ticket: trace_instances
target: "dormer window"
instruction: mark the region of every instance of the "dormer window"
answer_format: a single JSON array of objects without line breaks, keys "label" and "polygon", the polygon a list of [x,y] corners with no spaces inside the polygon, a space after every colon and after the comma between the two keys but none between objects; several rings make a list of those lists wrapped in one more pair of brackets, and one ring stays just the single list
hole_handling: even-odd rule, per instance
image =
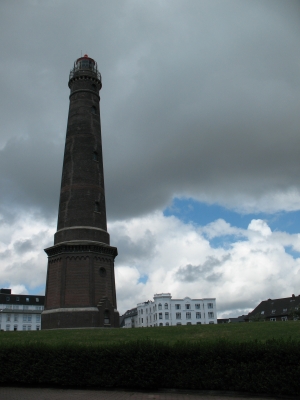
[{"label": "dormer window", "polygon": [[276,310],[272,310],[272,314],[275,314]]},{"label": "dormer window", "polygon": [[261,311],[261,315],[265,314],[264,313],[264,311]]}]

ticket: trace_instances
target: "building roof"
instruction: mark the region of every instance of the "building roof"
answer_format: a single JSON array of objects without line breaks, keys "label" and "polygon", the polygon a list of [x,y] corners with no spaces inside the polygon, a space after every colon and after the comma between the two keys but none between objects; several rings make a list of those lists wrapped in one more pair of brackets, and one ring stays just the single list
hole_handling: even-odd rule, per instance
[{"label": "building roof", "polygon": [[0,304],[15,305],[39,305],[44,306],[45,296],[41,295],[31,295],[15,294],[11,294],[11,289],[0,289]]},{"label": "building roof", "polygon": [[293,295],[291,297],[276,299],[270,299],[262,301],[253,311],[249,313],[247,319],[263,319],[271,317],[276,317],[287,316],[296,309],[299,308],[300,310],[300,295],[297,296]]}]

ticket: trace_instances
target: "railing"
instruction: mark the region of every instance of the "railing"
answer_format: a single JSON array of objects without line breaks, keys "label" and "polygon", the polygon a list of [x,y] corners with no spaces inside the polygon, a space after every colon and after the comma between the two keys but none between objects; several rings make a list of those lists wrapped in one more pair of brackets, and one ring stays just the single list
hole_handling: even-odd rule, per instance
[{"label": "railing", "polygon": [[102,79],[100,72],[94,67],[95,66],[81,68],[76,66],[70,71],[69,80],[73,78],[73,77],[77,75],[81,75],[85,73],[90,74],[91,72],[96,75],[97,79],[100,80],[101,83]]}]

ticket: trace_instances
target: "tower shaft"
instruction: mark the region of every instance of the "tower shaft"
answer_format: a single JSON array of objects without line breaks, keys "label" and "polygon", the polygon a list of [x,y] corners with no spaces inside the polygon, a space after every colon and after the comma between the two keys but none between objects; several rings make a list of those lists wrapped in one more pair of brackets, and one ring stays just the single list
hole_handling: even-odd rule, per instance
[{"label": "tower shaft", "polygon": [[93,59],[85,55],[77,60],[70,74],[69,82],[70,94],[70,102],[66,136],[59,206],[57,230],[54,236],[54,246],[45,250],[48,256],[48,264],[45,305],[45,309],[42,315],[42,329],[79,327],[118,326],[118,316],[116,300],[114,269],[114,259],[117,254],[117,249],[110,246],[110,240],[107,228],[103,166],[101,130],[99,105],[100,99],[99,92],[102,86],[101,76]]}]

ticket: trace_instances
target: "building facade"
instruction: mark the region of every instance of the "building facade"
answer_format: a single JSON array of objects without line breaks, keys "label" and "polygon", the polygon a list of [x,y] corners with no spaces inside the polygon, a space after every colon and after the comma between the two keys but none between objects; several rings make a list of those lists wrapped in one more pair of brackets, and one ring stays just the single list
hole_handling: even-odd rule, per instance
[{"label": "building facade", "polygon": [[[136,327],[148,327],[189,325],[212,324],[217,324],[217,319],[216,298],[191,299],[189,296],[182,299],[173,299],[170,293],[154,294],[153,302],[149,300],[145,302],[137,304],[136,315],[128,315],[124,320],[124,327],[126,328],[133,327],[132,324]],[[128,310],[128,312],[133,310]]]},{"label": "building facade", "polygon": [[69,76],[70,100],[61,184],[58,217],[57,231],[54,236],[54,245],[44,250],[48,256],[48,263],[45,300],[45,309],[42,314],[42,329],[65,328],[98,327],[119,327],[119,315],[117,310],[114,267],[114,260],[117,255],[117,248],[110,245],[110,238],[107,228],[100,117],[100,98],[99,94],[102,87],[102,79],[96,62],[85,54],[75,62]]},{"label": "building facade", "polygon": [[44,304],[45,296],[37,295],[27,295],[11,294],[11,289],[0,289],[0,330],[9,331],[22,331],[41,330],[41,314],[44,308]]}]

